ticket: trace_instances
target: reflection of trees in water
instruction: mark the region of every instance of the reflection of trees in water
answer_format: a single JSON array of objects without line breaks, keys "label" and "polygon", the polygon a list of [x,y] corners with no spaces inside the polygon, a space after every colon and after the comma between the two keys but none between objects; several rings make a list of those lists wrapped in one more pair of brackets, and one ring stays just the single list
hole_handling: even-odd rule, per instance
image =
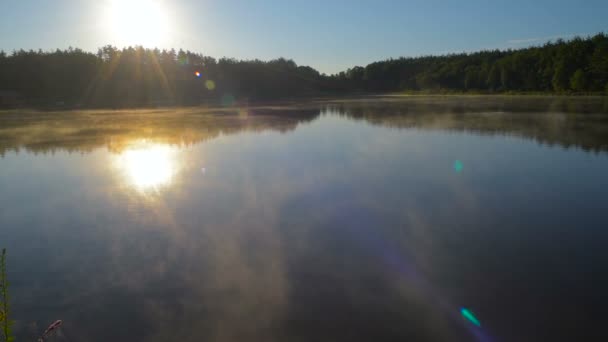
[{"label": "reflection of trees in water", "polygon": [[522,112],[526,113],[541,112],[608,113],[608,97],[591,96],[585,97],[545,96],[490,96],[486,95],[476,96],[438,96],[384,96],[373,98],[366,98],[346,100],[326,101],[327,104],[342,104],[346,106],[356,105],[358,107],[371,107],[381,110],[393,110],[397,107],[402,112],[445,112],[462,113],[484,111]]},{"label": "reflection of trees in water", "polygon": [[221,135],[233,134],[243,131],[257,132],[267,130],[286,132],[292,131],[300,123],[314,120],[320,113],[319,109],[307,109],[296,107],[265,107],[226,109],[189,109],[167,110],[105,111],[30,113],[21,113],[17,112],[5,113],[0,116],[0,156],[11,150],[18,151],[22,148],[34,153],[46,153],[61,150],[72,152],[89,152],[96,148],[105,147],[114,152],[120,152],[135,141],[147,140],[151,142],[183,146],[187,146],[215,138]]},{"label": "reflection of trees in water", "polygon": [[244,131],[254,132],[268,130],[287,132],[294,130],[300,123],[315,120],[323,112],[388,127],[456,131],[477,134],[496,134],[517,136],[534,140],[540,143],[555,144],[565,147],[574,146],[593,151],[608,151],[608,99],[600,97],[488,97],[429,96],[425,97],[388,97],[369,99],[324,101],[287,105],[233,108],[206,109],[202,108],[122,111],[102,111],[30,113],[13,112],[3,113],[0,117],[0,155],[23,148],[34,153],[45,153],[59,150],[86,152],[105,146],[111,151],[120,152],[133,142],[144,139],[152,142],[183,146],[198,143],[226,134],[233,134]]},{"label": "reflection of trees in water", "polygon": [[576,98],[542,97],[418,97],[414,98],[396,98],[383,101],[343,101],[329,102],[324,106],[324,111],[357,120],[362,120],[372,124],[395,128],[413,128],[427,130],[445,130],[484,135],[501,135],[516,136],[551,145],[556,144],[567,148],[573,146],[589,151],[604,151],[608,149],[608,99],[599,97]]}]

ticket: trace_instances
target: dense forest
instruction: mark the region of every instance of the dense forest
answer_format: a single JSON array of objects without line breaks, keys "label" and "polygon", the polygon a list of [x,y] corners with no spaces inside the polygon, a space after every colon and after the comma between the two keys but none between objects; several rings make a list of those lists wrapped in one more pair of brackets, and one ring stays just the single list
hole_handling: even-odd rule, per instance
[{"label": "dense forest", "polygon": [[188,51],[149,49],[138,47],[117,48],[107,45],[94,54],[79,49],[57,50],[52,52],[19,50],[11,53],[0,52],[0,105],[116,107],[155,105],[192,105],[216,101],[230,105],[236,100],[241,101],[324,95],[413,91],[441,92],[445,91],[498,92],[608,93],[608,35],[601,33],[592,37],[561,40],[519,50],[496,50],[446,55],[391,59],[370,64],[365,67],[357,66],[334,75],[325,75],[308,66],[298,66],[294,61],[282,58],[269,61],[251,60],[217,59]]}]

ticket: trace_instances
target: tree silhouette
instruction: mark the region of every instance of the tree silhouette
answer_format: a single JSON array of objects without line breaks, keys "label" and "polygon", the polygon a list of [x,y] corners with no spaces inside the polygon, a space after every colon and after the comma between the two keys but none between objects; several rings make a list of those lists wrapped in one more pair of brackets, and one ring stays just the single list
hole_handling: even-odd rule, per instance
[{"label": "tree silhouette", "polygon": [[99,48],[95,54],[72,48],[48,52],[18,50],[8,54],[0,51],[0,94],[18,93],[31,106],[57,106],[126,107],[168,105],[194,105],[219,100],[227,96],[238,100],[255,100],[355,93],[374,93],[408,91],[473,91],[492,92],[501,91],[572,92],[603,92],[608,90],[608,37],[602,32],[590,38],[575,38],[570,41],[559,40],[539,46],[518,50],[495,50],[467,53],[392,59],[372,63],[364,67],[357,66],[331,76],[327,76],[308,66],[298,66],[293,60],[282,58],[266,61],[223,58],[218,59],[181,49],[177,51],[128,47],[120,49],[109,45]]}]

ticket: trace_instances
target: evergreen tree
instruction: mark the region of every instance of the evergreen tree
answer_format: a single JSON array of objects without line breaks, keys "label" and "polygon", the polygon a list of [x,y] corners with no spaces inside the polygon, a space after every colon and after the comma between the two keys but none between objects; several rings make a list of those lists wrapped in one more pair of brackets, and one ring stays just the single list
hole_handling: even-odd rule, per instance
[{"label": "evergreen tree", "polygon": [[570,88],[576,91],[583,91],[587,89],[587,75],[582,69],[578,69],[574,74],[571,79],[570,82]]}]

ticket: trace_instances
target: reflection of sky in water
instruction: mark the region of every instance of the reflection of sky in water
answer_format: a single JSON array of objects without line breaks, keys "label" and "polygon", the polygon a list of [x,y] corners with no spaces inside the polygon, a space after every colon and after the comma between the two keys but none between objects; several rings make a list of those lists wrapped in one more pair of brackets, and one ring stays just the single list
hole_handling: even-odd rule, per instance
[{"label": "reflection of sky in water", "polygon": [[[442,340],[458,341],[481,340],[548,340],[577,334],[563,325],[594,321],[593,311],[601,307],[606,280],[601,275],[608,262],[604,248],[607,238],[604,232],[608,161],[606,155],[539,145],[530,140],[413,129],[398,130],[328,115],[284,134],[273,130],[225,135],[185,148],[161,142],[136,139],[117,152],[98,147],[85,155],[58,151],[53,154],[10,153],[0,160],[0,245],[8,246],[16,324],[23,341],[56,319],[64,319],[64,340],[222,341],[263,340],[267,341]],[[457,158],[468,169],[459,175],[448,167]],[[562,312],[578,312],[576,318]],[[140,196],[153,190],[154,196]]]}]

